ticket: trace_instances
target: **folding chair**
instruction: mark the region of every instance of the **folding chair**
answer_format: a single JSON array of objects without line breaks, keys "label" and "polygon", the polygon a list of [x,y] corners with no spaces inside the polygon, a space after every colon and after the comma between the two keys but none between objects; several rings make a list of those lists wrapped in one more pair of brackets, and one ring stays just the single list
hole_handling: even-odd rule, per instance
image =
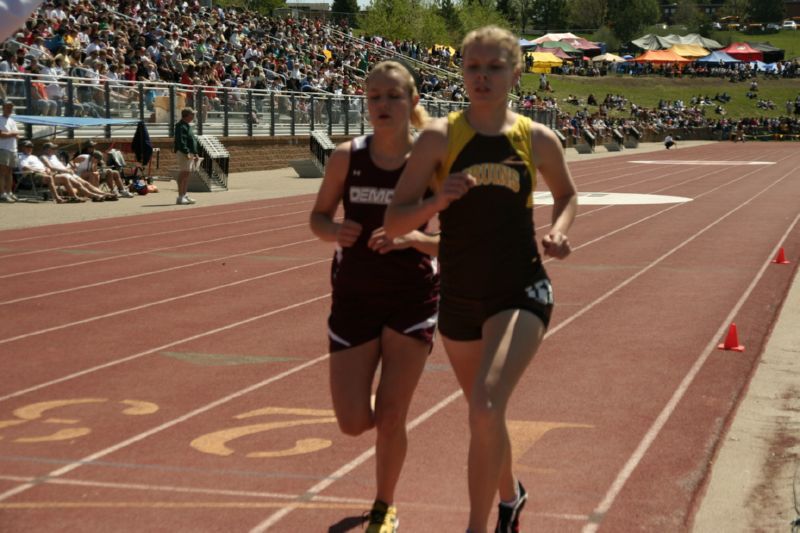
[{"label": "folding chair", "polygon": [[50,196],[50,191],[46,189],[41,189],[37,187],[33,172],[26,172],[16,168],[12,173],[12,190],[17,197],[21,198],[48,201]]}]

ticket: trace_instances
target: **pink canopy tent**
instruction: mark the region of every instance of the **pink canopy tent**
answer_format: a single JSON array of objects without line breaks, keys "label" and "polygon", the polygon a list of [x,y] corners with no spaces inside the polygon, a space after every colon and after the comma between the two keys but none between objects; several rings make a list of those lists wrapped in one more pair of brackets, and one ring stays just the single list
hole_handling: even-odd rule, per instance
[{"label": "pink canopy tent", "polygon": [[763,61],[763,52],[753,48],[746,43],[740,42],[734,43],[723,49],[721,51],[726,53],[732,57],[739,60],[748,62],[753,61]]},{"label": "pink canopy tent", "polygon": [[599,53],[601,49],[597,44],[587,40],[587,39],[579,37],[575,38],[569,38],[561,39],[560,42],[565,42],[569,44],[576,49],[581,50],[588,53],[587,55],[593,55],[590,53],[595,52]]},{"label": "pink canopy tent", "polygon": [[571,33],[549,33],[531,41],[536,44],[541,44],[542,42],[557,41],[564,39],[575,39],[579,37]]},{"label": "pink canopy tent", "polygon": [[563,50],[559,48],[546,48],[541,46],[537,46],[533,51],[539,53],[550,53],[563,60],[572,61],[575,59]]}]

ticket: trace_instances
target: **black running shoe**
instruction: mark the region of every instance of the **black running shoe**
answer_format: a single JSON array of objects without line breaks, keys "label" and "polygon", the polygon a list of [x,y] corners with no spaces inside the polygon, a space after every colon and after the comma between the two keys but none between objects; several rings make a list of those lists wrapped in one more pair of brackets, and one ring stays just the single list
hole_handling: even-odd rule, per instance
[{"label": "black running shoe", "polygon": [[517,533],[520,531],[519,526],[519,515],[524,506],[527,499],[527,493],[521,483],[518,480],[518,489],[519,497],[513,507],[502,503],[498,504],[498,520],[495,533]]}]

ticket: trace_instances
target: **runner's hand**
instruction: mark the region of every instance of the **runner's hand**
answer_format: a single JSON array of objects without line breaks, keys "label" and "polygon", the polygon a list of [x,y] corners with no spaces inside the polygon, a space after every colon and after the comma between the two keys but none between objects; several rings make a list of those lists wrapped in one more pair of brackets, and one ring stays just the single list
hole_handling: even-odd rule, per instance
[{"label": "runner's hand", "polygon": [[554,231],[544,236],[542,240],[542,244],[545,255],[559,259],[564,259],[571,253],[571,249],[569,241],[566,235],[558,231]]},{"label": "runner's hand", "polygon": [[384,254],[394,250],[405,249],[411,246],[411,238],[415,232],[400,236],[392,240],[387,238],[383,227],[380,227],[373,231],[373,232],[368,243],[369,248],[381,254]]},{"label": "runner's hand", "polygon": [[362,230],[361,224],[345,218],[338,226],[336,233],[336,240],[339,245],[343,247],[350,247],[355,243]]},{"label": "runner's hand", "polygon": [[445,179],[440,190],[436,193],[435,201],[439,211],[446,209],[450,204],[464,196],[472,186],[473,187],[476,183],[474,176],[461,172],[448,175]]}]

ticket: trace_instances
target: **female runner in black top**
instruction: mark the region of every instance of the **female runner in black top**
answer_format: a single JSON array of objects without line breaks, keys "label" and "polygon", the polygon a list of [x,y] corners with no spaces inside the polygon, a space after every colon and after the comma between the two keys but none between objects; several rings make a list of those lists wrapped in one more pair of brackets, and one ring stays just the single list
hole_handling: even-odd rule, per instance
[{"label": "female runner in black top", "polygon": [[[338,243],[331,272],[333,291],[332,308],[328,323],[330,347],[330,381],[334,408],[341,431],[350,435],[358,435],[376,426],[377,493],[367,532],[392,533],[397,527],[397,512],[393,505],[394,494],[407,449],[406,420],[409,405],[432,345],[438,309],[438,237],[424,233],[426,222],[394,239],[388,239],[383,229],[383,217],[413,144],[411,125],[421,128],[428,115],[417,105],[419,98],[411,74],[399,63],[387,61],[375,66],[368,75],[366,92],[370,119],[374,133],[342,144],[331,155],[310,219],[312,231],[322,239]],[[373,409],[371,402],[372,383],[379,363],[381,370]],[[333,219],[341,202],[344,208],[344,218],[340,223]]]},{"label": "female runner in black top", "polygon": [[[399,235],[440,213],[442,285],[439,325],[446,351],[469,405],[470,438],[468,480],[470,499],[469,533],[485,533],[495,491],[501,496],[496,532],[519,531],[519,514],[528,495],[513,474],[510,443],[506,422],[506,410],[511,394],[544,337],[553,303],[552,289],[537,249],[532,218],[533,195],[537,170],[554,196],[552,224],[540,242],[545,254],[561,260],[571,252],[566,234],[575,216],[578,197],[558,140],[551,130],[509,110],[507,96],[520,78],[522,61],[517,38],[506,30],[490,26],[469,33],[462,44],[463,73],[470,104],[466,110],[431,123],[419,137],[384,219],[387,236]],[[423,193],[433,180],[436,194],[426,199]]]}]

